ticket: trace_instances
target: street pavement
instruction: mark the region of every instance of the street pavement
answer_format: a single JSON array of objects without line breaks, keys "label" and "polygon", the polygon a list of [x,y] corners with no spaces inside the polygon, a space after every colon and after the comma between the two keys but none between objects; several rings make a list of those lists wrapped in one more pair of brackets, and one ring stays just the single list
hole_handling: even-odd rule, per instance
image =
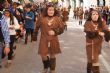
[{"label": "street pavement", "polygon": [[[86,73],[86,64],[87,60],[86,58],[85,41],[85,33],[83,31],[83,25],[82,26],[78,25],[78,20],[76,20],[71,17],[70,18],[68,22],[67,21],[68,29],[68,30],[63,33],[63,34],[59,36],[61,51],[62,49],[62,53],[56,56],[57,58],[57,63],[56,72],[59,73]],[[40,72],[43,68],[41,59],[37,52],[38,52],[39,39],[37,42],[32,42],[31,44],[30,40],[29,40],[27,45],[24,45],[24,41],[19,41],[17,44],[16,55],[14,59],[11,67],[7,68],[3,67],[4,68],[0,69],[0,73],[40,73]],[[102,50],[102,54],[100,56],[100,63],[101,73],[110,73],[110,49],[107,42],[104,42],[103,45]],[[5,64],[6,60],[4,60],[3,64]],[[84,24],[85,20],[83,20],[83,24]],[[39,35],[38,39],[40,37]]]}]

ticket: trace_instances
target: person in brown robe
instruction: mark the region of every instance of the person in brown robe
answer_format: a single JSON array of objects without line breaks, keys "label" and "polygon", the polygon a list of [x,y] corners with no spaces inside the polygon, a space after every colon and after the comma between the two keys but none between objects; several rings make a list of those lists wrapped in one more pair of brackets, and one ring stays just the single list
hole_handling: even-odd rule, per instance
[{"label": "person in brown robe", "polygon": [[65,30],[67,30],[67,26],[66,21],[68,21],[69,17],[69,12],[67,8],[64,8],[62,12],[62,19],[65,24]]},{"label": "person in brown robe", "polygon": [[63,19],[64,23],[66,21],[68,21],[69,17],[68,18],[69,12],[67,9],[68,8],[64,8],[62,12]]},{"label": "person in brown robe", "polygon": [[54,6],[50,4],[51,5],[47,5],[46,9],[44,11],[43,16],[39,17],[36,23],[36,26],[35,33],[38,34],[38,31],[40,27],[41,35],[39,47],[38,54],[41,56],[44,67],[44,69],[42,73],[46,73],[48,72],[48,68],[50,68],[50,73],[55,73],[56,62],[56,58],[55,56],[60,53],[61,53],[60,44],[59,45],[58,35],[62,34],[64,30],[64,23],[61,18],[56,15],[58,15],[56,10]]},{"label": "person in brown robe", "polygon": [[73,13],[74,14],[73,18],[76,19],[77,17],[77,8],[74,8]]},{"label": "person in brown robe", "polygon": [[93,73],[91,72],[96,73],[100,73],[99,64],[99,54],[102,54],[100,53],[103,40],[103,37],[107,34],[105,32],[109,31],[108,30],[107,26],[106,28],[106,23],[101,17],[99,14],[99,12],[95,10],[91,11],[91,12],[87,20],[84,25],[84,31],[86,34],[86,46],[87,60],[87,73]]},{"label": "person in brown robe", "polygon": [[83,16],[84,12],[82,8],[79,8],[78,14],[79,20],[79,25],[82,25]]}]

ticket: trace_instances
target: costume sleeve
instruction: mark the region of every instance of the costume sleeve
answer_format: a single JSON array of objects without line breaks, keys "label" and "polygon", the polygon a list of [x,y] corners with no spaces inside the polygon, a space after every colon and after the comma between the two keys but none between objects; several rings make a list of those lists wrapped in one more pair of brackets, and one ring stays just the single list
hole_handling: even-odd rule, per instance
[{"label": "costume sleeve", "polygon": [[17,19],[16,18],[15,16],[14,18],[14,28],[16,29],[20,29],[20,26]]},{"label": "costume sleeve", "polygon": [[39,17],[36,22],[35,30],[34,31],[32,39],[33,41],[37,41],[38,32],[41,24],[41,18]]},{"label": "costume sleeve", "polygon": [[64,31],[64,23],[60,17],[58,17],[56,21],[58,24],[58,28],[53,28],[53,30],[54,30],[56,35],[59,35],[63,33]]},{"label": "costume sleeve", "polygon": [[90,23],[86,22],[85,21],[84,28],[84,32],[85,32],[87,37],[91,39],[93,39],[98,36],[98,31],[92,31],[92,29],[90,25]]}]

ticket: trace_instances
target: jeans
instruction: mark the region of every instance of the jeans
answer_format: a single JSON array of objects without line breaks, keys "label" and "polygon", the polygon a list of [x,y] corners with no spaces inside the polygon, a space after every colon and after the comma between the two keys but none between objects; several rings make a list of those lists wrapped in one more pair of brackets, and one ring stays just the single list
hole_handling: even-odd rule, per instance
[{"label": "jeans", "polygon": [[8,60],[12,60],[13,54],[13,48],[14,50],[13,46],[15,41],[15,35],[10,35],[10,41],[11,39],[10,46],[10,51],[8,55]]},{"label": "jeans", "polygon": [[[13,56],[13,47],[15,40],[15,35],[10,35],[10,42],[11,40],[10,45],[10,52],[8,54],[8,60],[12,60]],[[2,57],[3,58],[6,56],[3,52]]]},{"label": "jeans", "polygon": [[3,44],[4,43],[0,42],[0,64],[2,59],[2,54]]}]

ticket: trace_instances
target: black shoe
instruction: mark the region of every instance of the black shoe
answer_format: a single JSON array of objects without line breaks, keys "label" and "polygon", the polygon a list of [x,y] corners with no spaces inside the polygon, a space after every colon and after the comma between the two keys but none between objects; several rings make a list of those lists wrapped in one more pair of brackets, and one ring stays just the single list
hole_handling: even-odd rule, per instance
[{"label": "black shoe", "polygon": [[92,63],[87,63],[87,73],[91,73],[92,69]]},{"label": "black shoe", "polygon": [[42,61],[44,66],[44,69],[48,69],[50,66],[50,60],[48,56],[47,55],[47,60]]},{"label": "black shoe", "polygon": [[93,73],[100,73],[100,71],[99,66],[93,66]]},{"label": "black shoe", "polygon": [[56,58],[50,58],[50,69],[51,71],[55,71],[56,65]]}]

